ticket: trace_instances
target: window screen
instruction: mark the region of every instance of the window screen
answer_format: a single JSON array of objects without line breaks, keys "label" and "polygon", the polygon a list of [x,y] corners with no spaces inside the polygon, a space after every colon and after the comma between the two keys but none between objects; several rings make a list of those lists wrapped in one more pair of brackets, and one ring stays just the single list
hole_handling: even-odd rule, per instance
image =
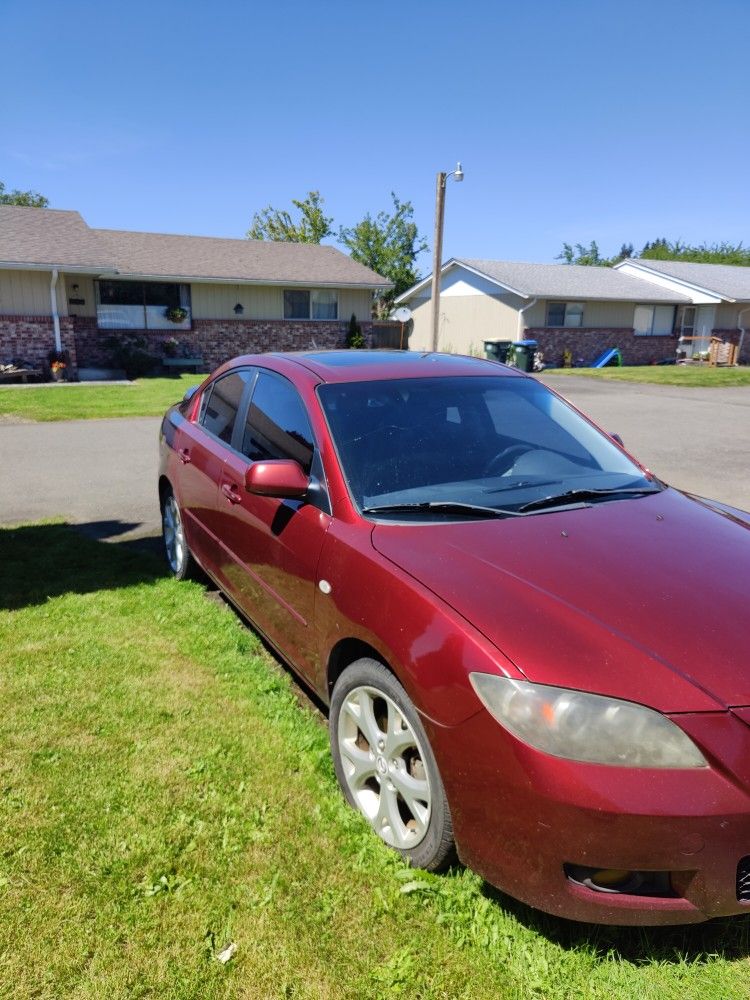
[{"label": "window screen", "polygon": [[556,326],[563,326],[565,321],[565,303],[561,302],[549,302],[547,309],[547,326],[553,327]]},{"label": "window screen", "polygon": [[306,473],[310,471],[314,446],[311,428],[304,405],[294,387],[284,379],[261,371],[253,393],[243,437],[242,452],[252,461],[275,459],[292,459],[298,462]]},{"label": "window screen", "polygon": [[231,443],[235,421],[244,389],[253,374],[249,370],[231,373],[216,380],[211,386],[207,395],[202,402],[199,421],[207,431],[213,434],[228,445]]},{"label": "window screen", "polygon": [[337,292],[334,290],[317,290],[312,292],[311,300],[312,304],[312,319],[337,319]]},{"label": "window screen", "polygon": [[310,319],[310,292],[306,290],[285,290],[283,294],[284,296],[284,319]]}]

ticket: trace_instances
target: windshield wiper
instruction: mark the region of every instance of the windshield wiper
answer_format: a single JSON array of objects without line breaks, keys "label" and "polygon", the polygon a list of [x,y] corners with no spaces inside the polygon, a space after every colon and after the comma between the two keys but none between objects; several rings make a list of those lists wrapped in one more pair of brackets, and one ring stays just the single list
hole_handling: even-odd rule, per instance
[{"label": "windshield wiper", "polygon": [[557,506],[567,506],[581,501],[594,500],[603,497],[612,497],[624,495],[642,495],[661,492],[660,488],[639,487],[641,488],[576,489],[569,490],[562,493],[548,496],[531,501],[519,507],[519,512],[529,512]]},{"label": "windshield wiper", "polygon": [[487,517],[524,516],[515,511],[498,508],[454,501],[427,501],[411,503],[396,503],[362,508],[362,513],[371,514],[425,511],[429,512],[462,514],[469,515],[479,515]]}]

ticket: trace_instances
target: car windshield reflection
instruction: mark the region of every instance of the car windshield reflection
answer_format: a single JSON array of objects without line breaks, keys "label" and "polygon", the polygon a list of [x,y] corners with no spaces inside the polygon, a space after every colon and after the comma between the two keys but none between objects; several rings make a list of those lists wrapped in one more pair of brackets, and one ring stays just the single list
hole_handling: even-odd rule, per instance
[{"label": "car windshield reflection", "polygon": [[[539,512],[554,508],[557,497],[561,506],[631,498],[659,489],[612,441],[546,388],[534,380],[499,376],[407,379],[356,383],[323,384],[318,392],[352,496],[359,508],[367,514],[425,520],[444,519],[451,505],[477,508],[476,517],[487,517],[481,507],[512,515],[540,502]],[[387,511],[376,509],[400,506],[410,509]]]}]

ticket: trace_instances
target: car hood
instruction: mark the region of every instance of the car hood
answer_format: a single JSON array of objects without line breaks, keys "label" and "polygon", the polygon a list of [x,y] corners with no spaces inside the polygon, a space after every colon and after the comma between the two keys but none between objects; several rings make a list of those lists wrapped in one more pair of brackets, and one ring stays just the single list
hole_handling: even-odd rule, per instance
[{"label": "car hood", "polygon": [[750,705],[750,518],[668,488],[658,494],[518,518],[451,523],[376,524],[371,537],[375,548],[457,611],[492,642],[529,680],[596,692],[647,704],[664,712],[708,711],[727,706]]}]

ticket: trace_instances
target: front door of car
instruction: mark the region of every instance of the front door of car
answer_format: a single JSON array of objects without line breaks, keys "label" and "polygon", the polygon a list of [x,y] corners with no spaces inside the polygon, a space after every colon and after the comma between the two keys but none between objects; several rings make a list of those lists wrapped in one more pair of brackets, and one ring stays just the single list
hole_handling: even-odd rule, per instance
[{"label": "front door of car", "polygon": [[183,422],[180,427],[175,446],[180,465],[178,484],[178,500],[182,509],[188,545],[202,566],[210,572],[214,572],[219,556],[217,513],[217,495],[223,464],[229,451],[238,411],[246,388],[255,373],[249,369],[241,369],[219,377],[208,385],[202,394],[196,423]]},{"label": "front door of car", "polygon": [[[313,618],[318,560],[331,518],[320,463],[305,405],[291,382],[276,373],[262,369],[258,372],[244,424],[235,438],[233,451],[225,460],[221,474],[218,498],[221,525],[222,553],[221,580],[246,614],[281,652],[310,678],[316,669]],[[316,488],[304,499],[282,499],[248,493],[244,479],[251,462],[271,459],[294,459],[312,476]]]}]

